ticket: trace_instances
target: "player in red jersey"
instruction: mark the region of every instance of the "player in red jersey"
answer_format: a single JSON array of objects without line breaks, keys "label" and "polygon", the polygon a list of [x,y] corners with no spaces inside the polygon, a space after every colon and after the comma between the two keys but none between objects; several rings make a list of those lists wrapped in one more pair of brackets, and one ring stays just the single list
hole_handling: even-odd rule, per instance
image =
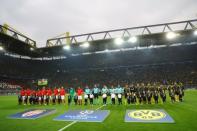
[{"label": "player in red jersey", "polygon": [[27,103],[29,102],[30,105],[30,102],[31,90],[28,88],[26,91]]},{"label": "player in red jersey", "polygon": [[22,88],[21,92],[20,90],[20,95],[22,98],[22,102],[24,105],[25,97],[25,90]]},{"label": "player in red jersey", "polygon": [[59,94],[58,90],[55,86],[53,93],[54,93],[55,101],[56,104],[58,99],[58,94]]},{"label": "player in red jersey", "polygon": [[77,90],[78,100],[78,104],[81,105],[82,105],[82,97],[83,91],[79,86]]},{"label": "player in red jersey", "polygon": [[60,90],[61,102],[65,103],[65,95],[66,93],[64,87],[62,86]]},{"label": "player in red jersey", "polygon": [[38,89],[36,93],[36,94],[38,98],[38,104],[41,105],[42,95],[42,93],[40,89]]},{"label": "player in red jersey", "polygon": [[48,88],[47,93],[47,95],[49,99],[49,103],[53,102],[52,101],[52,92],[51,88]]},{"label": "player in red jersey", "polygon": [[46,97],[47,92],[45,88],[46,87],[43,87],[42,92],[42,99],[41,103],[45,105],[46,105],[46,99],[47,95]]}]

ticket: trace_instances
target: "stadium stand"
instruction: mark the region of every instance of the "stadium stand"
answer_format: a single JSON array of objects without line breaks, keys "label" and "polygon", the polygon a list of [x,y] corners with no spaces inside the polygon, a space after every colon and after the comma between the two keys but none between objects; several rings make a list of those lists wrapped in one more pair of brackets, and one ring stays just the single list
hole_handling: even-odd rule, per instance
[{"label": "stadium stand", "polygon": [[[27,37],[16,32],[6,27],[0,26],[0,76],[2,82],[10,83],[14,82],[21,87],[36,88],[38,79],[47,78],[49,82],[48,86],[51,87],[58,86],[73,87],[75,88],[79,85],[83,86],[87,85],[92,86],[96,83],[109,85],[113,84],[140,83],[148,83],[159,82],[164,84],[166,83],[179,82],[180,81],[189,86],[195,87],[197,83],[197,59],[196,55],[197,45],[197,38],[195,34],[196,28],[192,22],[197,22],[196,20],[185,21],[146,26],[129,28],[85,34],[73,36],[56,38],[47,40],[47,47],[39,48],[36,47],[36,42]],[[143,33],[138,35],[130,40],[130,36],[124,36],[125,33],[136,29],[142,29]],[[116,31],[123,31],[123,38],[107,38],[107,36],[112,36],[108,33],[118,32]],[[174,33],[170,25],[185,24],[182,29],[176,29]],[[162,26],[163,31],[156,32],[152,32],[151,28]],[[85,43],[77,41],[77,37],[88,36]],[[104,34],[104,38],[96,40],[93,37],[98,34]],[[61,44],[63,40],[69,40],[71,44],[65,43]],[[149,33],[144,34],[145,30]],[[123,45],[117,45],[117,39],[119,44]],[[120,43],[124,40],[124,44]],[[7,32],[5,34],[5,28]],[[22,37],[24,39],[18,39]]]},{"label": "stadium stand", "polygon": [[80,56],[74,56],[66,59],[56,60],[32,60],[16,58],[13,58],[9,56],[1,55],[0,61],[1,67],[0,73],[2,78],[7,79],[11,79],[23,81],[27,86],[32,87],[37,86],[32,84],[32,81],[42,78],[46,78],[49,79],[49,86],[59,86],[64,85],[76,87],[78,85],[92,85],[95,83],[103,83],[112,84],[134,82],[134,83],[139,82],[157,82],[170,81],[172,82],[177,81],[181,81],[188,84],[197,84],[196,78],[197,68],[197,60],[195,55],[196,53],[197,45],[187,45],[185,46],[181,46],[169,47],[150,49],[111,53],[90,55]]}]

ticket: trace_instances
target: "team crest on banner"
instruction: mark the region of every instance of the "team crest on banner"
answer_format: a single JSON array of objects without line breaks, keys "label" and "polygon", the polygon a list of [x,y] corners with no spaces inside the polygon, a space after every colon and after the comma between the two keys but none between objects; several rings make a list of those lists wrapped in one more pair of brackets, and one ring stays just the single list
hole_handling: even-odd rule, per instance
[{"label": "team crest on banner", "polygon": [[53,109],[29,109],[31,110],[26,110],[26,111],[14,114],[10,116],[9,117],[9,118],[20,119],[36,119],[53,113],[56,111]]},{"label": "team crest on banner", "polygon": [[107,116],[109,115],[110,111],[108,110],[72,110],[74,111],[69,111],[55,118],[54,120],[65,121],[72,121],[87,122],[100,122],[104,121]]},{"label": "team crest on banner", "polygon": [[162,109],[141,109],[137,110],[127,110],[125,116],[125,122],[135,122],[152,123],[174,123],[174,121],[166,111]]}]

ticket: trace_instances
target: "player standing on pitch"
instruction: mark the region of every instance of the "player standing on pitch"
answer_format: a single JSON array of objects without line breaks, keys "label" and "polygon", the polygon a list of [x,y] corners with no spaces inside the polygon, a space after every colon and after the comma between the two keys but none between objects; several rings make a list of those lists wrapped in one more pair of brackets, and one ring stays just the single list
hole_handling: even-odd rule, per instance
[{"label": "player standing on pitch", "polygon": [[104,105],[106,106],[107,102],[107,96],[108,90],[106,85],[104,85],[102,89],[102,92],[103,104]]},{"label": "player standing on pitch", "polygon": [[97,85],[95,83],[93,90],[94,100],[94,104],[99,104],[99,89]]},{"label": "player standing on pitch", "polygon": [[78,101],[78,105],[82,105],[82,97],[83,91],[80,87],[80,85],[77,90]]},{"label": "player standing on pitch", "polygon": [[91,90],[90,97],[90,105],[93,105],[93,101],[94,97],[93,92]]},{"label": "player standing on pitch", "polygon": [[70,96],[71,98],[70,97],[70,102],[72,102],[73,97],[74,99],[75,92],[74,88],[71,87],[69,91]]},{"label": "player standing on pitch", "polygon": [[116,97],[115,92],[115,88],[113,86],[113,84],[109,90],[111,97],[111,104],[114,105],[115,105],[115,95]]},{"label": "player standing on pitch", "polygon": [[122,104],[122,94],[124,93],[124,89],[119,85],[117,89],[118,96],[117,94],[118,99],[118,103],[119,105]]},{"label": "player standing on pitch", "polygon": [[62,86],[60,90],[61,102],[62,103],[66,104],[65,103],[65,95],[66,93],[64,87]]}]

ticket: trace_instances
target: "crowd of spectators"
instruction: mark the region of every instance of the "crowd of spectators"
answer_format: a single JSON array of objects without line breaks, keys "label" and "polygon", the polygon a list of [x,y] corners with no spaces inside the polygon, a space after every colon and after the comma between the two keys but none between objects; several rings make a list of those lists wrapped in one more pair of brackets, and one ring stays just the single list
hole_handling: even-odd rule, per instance
[{"label": "crowd of spectators", "polygon": [[72,87],[83,86],[87,85],[91,86],[96,83],[110,85],[114,84],[115,85],[119,84],[132,83],[150,83],[159,82],[163,84],[169,84],[175,82],[181,82],[188,85],[197,85],[197,59],[196,55],[197,45],[188,45],[190,46],[185,46],[169,47],[154,49],[139,50],[111,53],[98,54],[75,56],[68,57],[67,59],[55,60],[38,60],[24,59],[14,58],[0,54],[0,78],[2,82],[8,80],[12,81],[17,82],[17,85],[22,85],[22,87],[35,88],[37,87],[37,80],[43,78],[48,79],[48,87],[61,87],[59,86]]}]

